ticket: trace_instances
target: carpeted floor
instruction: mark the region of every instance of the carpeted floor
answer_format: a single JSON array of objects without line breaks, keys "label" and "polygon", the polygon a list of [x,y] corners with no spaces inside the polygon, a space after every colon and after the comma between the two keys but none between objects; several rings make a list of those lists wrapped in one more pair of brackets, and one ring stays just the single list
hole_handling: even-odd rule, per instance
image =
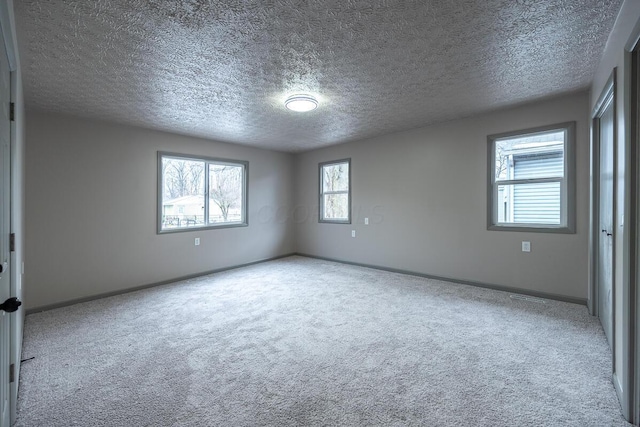
[{"label": "carpeted floor", "polygon": [[539,303],[512,299],[506,293],[300,257],[289,258],[27,316],[23,358],[35,357],[22,365],[17,426],[494,426],[625,426],[611,382],[611,356],[598,320],[588,315],[585,306],[550,301]]}]

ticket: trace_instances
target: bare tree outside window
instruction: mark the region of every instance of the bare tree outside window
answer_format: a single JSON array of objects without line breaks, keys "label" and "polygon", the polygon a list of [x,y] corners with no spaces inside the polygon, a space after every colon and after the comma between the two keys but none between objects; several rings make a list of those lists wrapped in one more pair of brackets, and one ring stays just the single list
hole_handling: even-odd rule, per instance
[{"label": "bare tree outside window", "polygon": [[204,179],[205,163],[201,161],[185,159],[171,158],[162,158],[162,181],[163,185],[162,204],[162,221],[163,227],[172,228],[197,226],[204,223],[205,204]]},{"label": "bare tree outside window", "polygon": [[204,196],[204,162],[186,160],[169,158],[164,158],[162,164],[162,171],[164,179],[164,194],[165,199],[174,199],[179,197],[195,195]]},{"label": "bare tree outside window", "polygon": [[246,225],[246,210],[245,206],[247,162],[188,157],[175,154],[167,154],[159,153],[159,175],[161,194],[159,198],[159,232],[198,227],[218,227],[228,225]]},{"label": "bare tree outside window", "polygon": [[340,161],[342,162],[321,165],[321,221],[349,222],[350,218],[349,187],[349,173],[350,161]]},{"label": "bare tree outside window", "polygon": [[210,164],[209,169],[209,194],[210,200],[218,207],[219,213],[212,209],[210,211],[210,222],[218,222],[222,219],[222,223],[242,219],[238,210],[242,200],[242,179],[243,181],[242,167],[229,165]]},{"label": "bare tree outside window", "polygon": [[509,164],[510,155],[514,144],[512,140],[508,140],[504,141],[501,141],[495,145],[496,156],[495,161],[496,170],[495,173],[496,179],[507,179],[507,172]]}]

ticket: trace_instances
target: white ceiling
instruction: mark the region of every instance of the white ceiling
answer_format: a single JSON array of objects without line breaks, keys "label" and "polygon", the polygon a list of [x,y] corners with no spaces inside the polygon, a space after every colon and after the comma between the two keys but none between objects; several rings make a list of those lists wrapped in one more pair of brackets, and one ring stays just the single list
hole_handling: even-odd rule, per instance
[{"label": "white ceiling", "polygon": [[[224,1],[202,0],[19,0],[15,2],[27,106],[231,142],[287,151],[301,151],[476,114],[494,108],[587,88],[623,0],[427,0],[413,1],[391,0],[230,0]],[[286,110],[282,104],[287,94],[299,92],[317,94],[321,107],[304,115]]]}]

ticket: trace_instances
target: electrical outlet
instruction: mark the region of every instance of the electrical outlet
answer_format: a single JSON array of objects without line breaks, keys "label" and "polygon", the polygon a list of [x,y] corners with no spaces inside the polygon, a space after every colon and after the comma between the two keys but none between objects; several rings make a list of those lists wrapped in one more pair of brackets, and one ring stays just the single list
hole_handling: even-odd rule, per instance
[{"label": "electrical outlet", "polygon": [[365,225],[369,225],[369,218],[364,218],[364,223]]},{"label": "electrical outlet", "polygon": [[199,246],[200,244],[200,238],[195,238],[195,242],[194,240],[195,246]]},{"label": "electrical outlet", "polygon": [[354,230],[352,230],[351,235],[354,239],[356,236],[356,231]]},{"label": "electrical outlet", "polygon": [[522,241],[522,252],[531,252],[531,243],[528,241]]}]

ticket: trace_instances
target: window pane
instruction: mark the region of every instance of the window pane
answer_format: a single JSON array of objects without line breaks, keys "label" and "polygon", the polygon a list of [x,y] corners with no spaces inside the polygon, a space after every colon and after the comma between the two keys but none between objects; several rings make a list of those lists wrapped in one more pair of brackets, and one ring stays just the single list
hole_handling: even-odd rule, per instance
[{"label": "window pane", "polygon": [[204,172],[205,166],[204,162],[189,160],[168,158],[164,157],[162,161],[162,229],[171,229],[198,226],[204,225],[204,208],[205,204],[204,187]]},{"label": "window pane", "polygon": [[542,224],[559,225],[561,222],[561,201],[560,182],[551,182],[549,183],[541,183],[506,185],[498,185],[497,209],[498,219],[498,223],[509,224]]},{"label": "window pane", "polygon": [[209,164],[209,223],[229,223],[242,222],[243,202],[243,166],[237,165]]},{"label": "window pane", "polygon": [[329,194],[324,196],[324,201],[323,206],[324,210],[323,214],[323,219],[328,220],[348,220],[348,194]]},{"label": "window pane", "polygon": [[495,175],[496,181],[504,180],[560,177],[564,176],[564,153],[565,131],[555,131],[546,133],[496,140],[495,145]]},{"label": "window pane", "polygon": [[349,191],[349,162],[323,166],[323,192],[344,191]]}]

